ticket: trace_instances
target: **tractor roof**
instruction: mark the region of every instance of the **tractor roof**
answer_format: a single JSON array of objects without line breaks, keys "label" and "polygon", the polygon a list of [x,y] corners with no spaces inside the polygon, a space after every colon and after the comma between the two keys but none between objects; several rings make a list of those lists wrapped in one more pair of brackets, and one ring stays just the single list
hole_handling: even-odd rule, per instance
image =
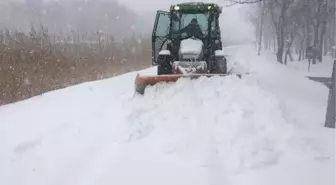
[{"label": "tractor roof", "polygon": [[182,3],[170,6],[170,12],[174,12],[189,13],[202,13],[209,12],[218,13],[218,14],[222,13],[222,9],[217,4],[213,3],[194,2],[190,2],[186,3]]}]

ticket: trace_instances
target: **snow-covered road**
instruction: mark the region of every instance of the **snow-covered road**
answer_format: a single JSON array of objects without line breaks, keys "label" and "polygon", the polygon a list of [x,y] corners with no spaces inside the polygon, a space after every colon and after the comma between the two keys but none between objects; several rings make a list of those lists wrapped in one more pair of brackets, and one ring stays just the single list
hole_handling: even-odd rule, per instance
[{"label": "snow-covered road", "polygon": [[[242,46],[238,48],[232,48],[231,66],[234,70],[251,72],[242,79],[232,76],[226,77],[202,78],[195,80],[180,79],[176,84],[159,84],[146,90],[145,96],[134,95],[134,80],[136,73],[129,73],[118,77],[96,82],[92,82],[45,94],[16,104],[0,107],[0,184],[9,185],[102,185],[106,184],[131,185],[239,185],[246,184],[299,185],[335,184],[335,131],[323,127],[328,91],[325,86],[308,80],[298,71],[275,63],[266,56],[257,57],[252,46]],[[143,73],[155,72],[154,68],[143,71]]]}]

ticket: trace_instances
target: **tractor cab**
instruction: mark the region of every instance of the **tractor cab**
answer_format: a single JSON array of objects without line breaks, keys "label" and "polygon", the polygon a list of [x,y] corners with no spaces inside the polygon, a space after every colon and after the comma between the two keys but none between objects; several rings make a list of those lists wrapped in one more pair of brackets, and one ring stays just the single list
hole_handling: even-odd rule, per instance
[{"label": "tractor cab", "polygon": [[180,3],[182,4],[172,5],[169,12],[159,11],[157,13],[152,36],[152,64],[157,66],[160,52],[164,54],[169,52],[173,61],[186,61],[195,60],[209,62],[215,50],[221,50],[222,48],[219,23],[219,16],[222,10],[217,4],[209,3]]}]

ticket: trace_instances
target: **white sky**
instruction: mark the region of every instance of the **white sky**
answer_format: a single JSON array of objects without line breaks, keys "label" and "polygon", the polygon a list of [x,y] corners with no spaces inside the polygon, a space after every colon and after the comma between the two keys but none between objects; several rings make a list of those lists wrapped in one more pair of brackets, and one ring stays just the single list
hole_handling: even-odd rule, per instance
[{"label": "white sky", "polygon": [[[240,8],[244,8],[249,5],[244,5],[240,6],[238,5],[228,7],[223,7],[223,13],[221,16],[221,28],[223,37],[229,37],[233,39],[237,39],[252,38],[254,37],[253,28],[250,24],[246,22],[245,10]],[[157,10],[169,10],[170,5],[179,3],[184,2],[190,2],[194,1],[201,2],[211,2],[218,3],[220,6],[221,4],[217,2],[224,1],[222,0],[165,0],[116,0],[125,5],[131,9],[139,13],[143,13],[149,11],[154,12]]]},{"label": "white sky", "polygon": [[[220,19],[221,21],[221,28],[223,36],[235,38],[239,39],[244,38],[253,38],[253,28],[250,24],[246,22],[245,8],[250,5],[236,5],[229,7],[223,7],[223,12]],[[142,14],[143,13],[153,13],[153,20],[155,17],[155,10],[169,10],[170,5],[179,3],[184,2],[212,2],[221,5],[224,0],[110,0],[113,1],[117,1],[138,13]],[[0,0],[0,2],[20,1],[24,0]],[[53,1],[51,0],[45,0],[48,1]]]}]

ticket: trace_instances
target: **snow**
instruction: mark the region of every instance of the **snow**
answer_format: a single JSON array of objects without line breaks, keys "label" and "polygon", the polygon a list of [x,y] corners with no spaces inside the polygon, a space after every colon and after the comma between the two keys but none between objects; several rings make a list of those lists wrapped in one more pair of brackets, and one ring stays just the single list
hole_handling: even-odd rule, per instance
[{"label": "snow", "polygon": [[308,72],[308,61],[307,59],[300,61],[289,62],[288,65],[291,68],[295,70],[299,73],[303,73],[301,74],[306,76],[325,77],[331,77],[332,69],[332,65],[333,59],[329,56],[324,56],[321,64],[318,60],[316,65],[312,64],[311,63],[310,68]]},{"label": "snow", "polygon": [[[144,96],[134,95],[134,85],[135,72],[104,80],[86,83],[52,92],[10,105],[0,107],[0,184],[13,185],[54,185],[118,184],[123,185],[143,184],[150,185],[187,185],[221,184],[242,185],[246,184],[271,185],[314,185],[318,184],[331,185],[335,184],[335,130],[323,128],[328,92],[327,87],[309,80],[305,77],[305,73],[287,66],[280,65],[267,55],[256,57],[254,48],[250,46],[242,46],[236,48],[230,64],[231,71],[250,72],[241,79],[235,76],[204,78],[196,80],[180,79],[176,83],[160,84],[147,88]],[[155,67],[140,72],[142,74],[155,74]]]},{"label": "snow", "polygon": [[225,52],[222,50],[216,50],[215,52],[215,56],[225,56]]},{"label": "snow", "polygon": [[172,53],[168,50],[161,50],[159,53],[159,55],[170,55]]},{"label": "snow", "polygon": [[197,39],[190,38],[188,39],[182,40],[180,46],[180,54],[197,54],[197,55],[201,53],[202,52],[203,42],[201,40]]}]

